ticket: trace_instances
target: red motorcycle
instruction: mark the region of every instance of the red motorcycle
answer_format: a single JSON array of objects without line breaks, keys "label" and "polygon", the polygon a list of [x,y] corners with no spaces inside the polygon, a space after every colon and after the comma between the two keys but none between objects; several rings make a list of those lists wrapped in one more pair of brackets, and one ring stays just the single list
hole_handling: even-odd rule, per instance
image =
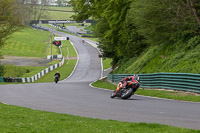
[{"label": "red motorcycle", "polygon": [[131,97],[138,89],[140,85],[139,81],[139,77],[137,76],[132,79],[133,80],[127,81],[120,81],[117,86],[117,89],[111,94],[111,98],[118,97],[122,98],[123,99],[127,99]]}]

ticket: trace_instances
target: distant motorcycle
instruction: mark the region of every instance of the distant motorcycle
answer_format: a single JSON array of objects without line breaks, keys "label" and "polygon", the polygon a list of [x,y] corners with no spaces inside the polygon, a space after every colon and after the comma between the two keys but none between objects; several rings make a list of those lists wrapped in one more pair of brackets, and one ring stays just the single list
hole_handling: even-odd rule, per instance
[{"label": "distant motorcycle", "polygon": [[126,81],[125,85],[124,86],[122,82],[119,82],[116,90],[111,94],[111,98],[118,97],[122,98],[123,99],[127,99],[131,97],[138,89],[140,85],[139,80],[139,76],[138,79],[137,79],[130,81]]},{"label": "distant motorcycle", "polygon": [[58,83],[59,79],[59,76],[57,74],[54,78],[55,83]]}]

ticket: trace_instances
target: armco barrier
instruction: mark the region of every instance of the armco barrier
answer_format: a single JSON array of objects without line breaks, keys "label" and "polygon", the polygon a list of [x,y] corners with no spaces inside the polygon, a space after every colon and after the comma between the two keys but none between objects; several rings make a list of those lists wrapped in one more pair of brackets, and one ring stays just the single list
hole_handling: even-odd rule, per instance
[{"label": "armco barrier", "polygon": [[[139,74],[141,86],[139,87],[146,88],[155,88],[168,89],[177,90],[188,91],[193,92],[200,93],[200,74],[182,73],[154,73],[152,74]],[[122,79],[125,77],[127,77],[132,75],[134,74],[109,74],[108,77],[108,79],[110,82],[117,83]]]},{"label": "armco barrier", "polygon": [[4,82],[4,78],[2,77],[0,77],[0,82]]}]

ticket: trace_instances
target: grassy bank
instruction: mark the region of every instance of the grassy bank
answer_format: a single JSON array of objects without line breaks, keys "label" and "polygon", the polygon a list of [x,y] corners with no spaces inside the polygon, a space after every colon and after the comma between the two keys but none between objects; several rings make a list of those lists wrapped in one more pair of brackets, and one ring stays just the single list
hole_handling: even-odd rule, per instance
[{"label": "grassy bank", "polygon": [[111,132],[122,132],[127,133],[131,132],[138,133],[156,133],[160,132],[171,133],[196,133],[200,131],[200,130],[196,130],[180,128],[164,125],[156,124],[138,123],[122,122],[111,120],[104,120],[88,118],[81,117],[64,114],[60,114],[42,111],[33,110],[31,109],[14,106],[2,104],[0,102],[0,118],[1,116],[0,125],[0,131],[3,132],[16,132],[25,133],[29,132],[46,133],[55,133],[75,133],[73,132],[79,133],[100,132],[104,133]]},{"label": "grassy bank", "polygon": [[[158,90],[152,89],[143,89],[141,88],[137,90],[135,94],[147,96],[149,96],[161,98],[171,99],[185,101],[200,102],[200,94],[191,93],[187,92],[177,91]],[[117,86],[113,84],[112,84],[105,79],[101,79],[103,80],[99,80],[93,83],[92,82],[92,86],[102,88],[108,89],[115,90]]]},{"label": "grassy bank", "polygon": [[46,57],[46,50],[49,37],[49,35],[50,33],[46,31],[38,30],[30,28],[25,28],[19,32],[14,33],[6,42],[7,44],[2,47],[1,49],[2,55],[23,56],[28,57]]},{"label": "grassy bank", "polygon": [[71,16],[75,14],[74,12],[70,12],[72,11],[72,7],[63,7],[53,6],[49,6],[47,9],[47,13],[48,15],[46,19],[49,20],[72,20]]},{"label": "grassy bank", "polygon": [[152,73],[165,72],[186,73],[200,73],[200,50],[199,52],[200,46],[200,36],[195,36],[197,37],[192,38],[188,41],[181,41],[176,43],[176,44],[164,46],[151,46],[138,57],[126,60],[121,60],[119,63],[118,69],[115,70],[114,73],[123,74],[131,73],[129,74],[138,73],[140,74],[145,73]]},{"label": "grassy bank", "polygon": [[49,19],[52,20],[72,20],[71,16],[74,15],[74,12],[67,12],[53,11],[48,11],[48,16],[50,16],[46,19],[49,20]]}]

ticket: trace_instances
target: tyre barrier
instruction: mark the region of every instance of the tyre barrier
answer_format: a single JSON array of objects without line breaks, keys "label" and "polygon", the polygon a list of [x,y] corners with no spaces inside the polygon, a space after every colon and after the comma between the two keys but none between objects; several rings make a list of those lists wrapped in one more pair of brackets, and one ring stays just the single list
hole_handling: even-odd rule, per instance
[{"label": "tyre barrier", "polygon": [[16,78],[8,77],[3,77],[4,81],[5,82],[22,82],[22,78]]}]

